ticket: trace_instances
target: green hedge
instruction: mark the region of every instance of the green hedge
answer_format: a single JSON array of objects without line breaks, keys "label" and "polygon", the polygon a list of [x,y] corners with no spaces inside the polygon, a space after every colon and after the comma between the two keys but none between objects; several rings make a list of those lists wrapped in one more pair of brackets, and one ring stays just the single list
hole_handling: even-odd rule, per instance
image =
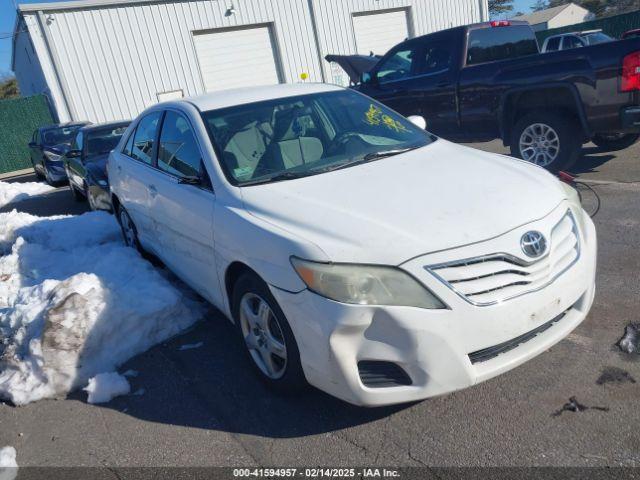
[{"label": "green hedge", "polygon": [[640,10],[632,12],[603,18],[578,24],[571,25],[559,28],[536,32],[537,37],[540,44],[550,36],[562,33],[601,29],[607,34],[615,38],[619,38],[625,32],[631,30],[640,28]]},{"label": "green hedge", "polygon": [[38,127],[54,123],[46,96],[41,95],[14,99],[0,100],[0,173],[6,173],[31,167],[28,144],[31,140],[33,133]]}]

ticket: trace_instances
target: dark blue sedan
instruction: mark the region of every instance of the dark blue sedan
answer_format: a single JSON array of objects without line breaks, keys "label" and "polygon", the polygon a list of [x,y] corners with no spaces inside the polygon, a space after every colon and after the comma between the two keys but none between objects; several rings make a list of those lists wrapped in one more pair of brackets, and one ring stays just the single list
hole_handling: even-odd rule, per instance
[{"label": "dark blue sedan", "polygon": [[109,154],[116,146],[129,125],[129,121],[86,126],[78,130],[70,149],[65,155],[65,168],[71,192],[76,201],[82,201],[87,200],[92,210],[111,210],[111,205],[108,179],[106,169],[106,164]]}]

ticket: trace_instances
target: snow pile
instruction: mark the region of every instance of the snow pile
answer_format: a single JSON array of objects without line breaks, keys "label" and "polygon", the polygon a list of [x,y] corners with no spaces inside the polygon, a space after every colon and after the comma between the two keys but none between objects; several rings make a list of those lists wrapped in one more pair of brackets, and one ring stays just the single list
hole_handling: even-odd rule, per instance
[{"label": "snow pile", "polygon": [[88,386],[82,389],[88,393],[88,403],[92,404],[105,403],[118,396],[130,394],[130,385],[125,377],[115,372],[109,373],[102,373],[89,380]]},{"label": "snow pile", "polygon": [[15,212],[0,214],[0,271],[0,397],[20,405],[41,399],[63,396],[73,389],[83,387],[90,378],[101,373],[114,371],[123,362],[189,327],[203,315],[205,307],[190,291],[182,291],[132,249],[125,247],[120,238],[118,226],[113,217],[103,212],[95,212],[76,217],[54,217],[42,218]]},{"label": "snow pile", "polygon": [[17,474],[16,449],[10,446],[0,448],[0,480],[13,480],[16,478]]},{"label": "snow pile", "polygon": [[26,199],[30,197],[46,193],[55,190],[55,188],[45,184],[33,182],[25,183],[11,183],[0,181],[0,208],[10,203],[18,202]]}]

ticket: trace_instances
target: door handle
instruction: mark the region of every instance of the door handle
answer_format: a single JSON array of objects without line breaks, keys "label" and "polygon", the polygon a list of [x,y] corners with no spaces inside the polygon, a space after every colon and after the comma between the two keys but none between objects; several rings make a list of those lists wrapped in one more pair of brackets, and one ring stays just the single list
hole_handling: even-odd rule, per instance
[{"label": "door handle", "polygon": [[148,190],[150,194],[152,197],[156,197],[158,193],[157,188],[156,189],[155,185],[149,185],[148,188]]}]

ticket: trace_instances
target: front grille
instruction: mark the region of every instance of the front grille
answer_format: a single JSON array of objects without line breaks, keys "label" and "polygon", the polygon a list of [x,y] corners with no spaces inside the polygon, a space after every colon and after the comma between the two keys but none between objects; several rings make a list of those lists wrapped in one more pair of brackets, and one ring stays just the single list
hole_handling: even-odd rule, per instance
[{"label": "front grille", "polygon": [[508,254],[495,254],[426,267],[424,267],[464,299],[475,305],[482,306],[491,305],[541,289],[550,284],[578,261],[580,254],[580,245],[577,225],[572,213],[569,211],[552,230],[549,241],[549,252],[544,258],[529,262]]},{"label": "front grille", "polygon": [[541,334],[563,319],[571,309],[570,308],[550,321],[533,330],[506,342],[484,349],[474,352],[468,355],[473,365],[474,364],[481,363],[492,359],[502,354],[512,350],[529,341]]},{"label": "front grille", "polygon": [[412,385],[412,381],[405,371],[395,363],[382,361],[359,361],[358,366],[360,378],[363,384],[370,388],[383,388]]}]

